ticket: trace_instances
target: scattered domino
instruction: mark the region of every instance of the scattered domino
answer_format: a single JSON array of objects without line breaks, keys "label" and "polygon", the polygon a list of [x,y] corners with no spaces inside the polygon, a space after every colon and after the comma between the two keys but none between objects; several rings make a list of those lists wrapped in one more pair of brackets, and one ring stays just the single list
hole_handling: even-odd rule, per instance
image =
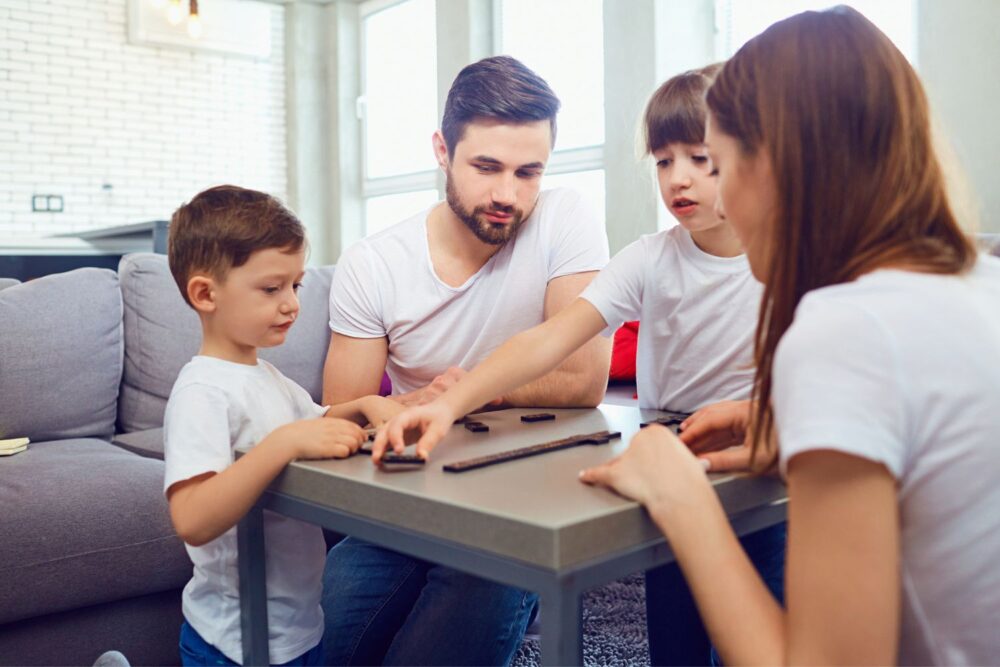
[{"label": "scattered domino", "polygon": [[399,469],[405,469],[419,467],[423,466],[426,462],[424,459],[416,455],[384,453],[381,460],[380,466],[388,470]]},{"label": "scattered domino", "polygon": [[523,422],[531,423],[536,422],[552,420],[556,418],[554,414],[550,413],[537,413],[533,414],[522,415],[519,419]]},{"label": "scattered domino", "polygon": [[464,427],[468,430],[472,432],[487,432],[490,430],[488,425],[481,422],[475,421],[468,421],[464,423]]}]

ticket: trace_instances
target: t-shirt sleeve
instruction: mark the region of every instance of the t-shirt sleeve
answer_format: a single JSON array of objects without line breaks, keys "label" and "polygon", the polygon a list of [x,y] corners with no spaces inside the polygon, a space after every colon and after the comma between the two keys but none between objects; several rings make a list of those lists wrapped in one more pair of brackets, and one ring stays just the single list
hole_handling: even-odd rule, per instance
[{"label": "t-shirt sleeve", "polygon": [[591,303],[599,312],[608,326],[604,333],[609,334],[614,332],[626,321],[639,320],[643,296],[644,274],[647,263],[642,238],[623,248],[582,292],[581,297]]},{"label": "t-shirt sleeve", "polygon": [[550,247],[548,280],[571,274],[601,270],[609,261],[609,246],[603,215],[599,215],[576,191],[568,188],[562,188],[552,193],[558,198],[553,202],[554,208],[548,214],[554,217],[552,243]]},{"label": "t-shirt sleeve", "polygon": [[280,378],[286,387],[294,405],[297,420],[306,419],[310,419],[324,416],[329,409],[329,406],[321,406],[315,403],[309,393],[302,387],[294,381],[284,375],[279,373]]},{"label": "t-shirt sleeve", "polygon": [[905,462],[905,433],[904,388],[899,378],[899,354],[888,331],[876,316],[856,305],[806,296],[797,310],[794,322],[780,342],[775,357],[773,383],[774,410],[779,440],[781,469],[785,473],[789,459],[800,453],[813,450],[834,450],[883,464],[897,479],[901,477]]},{"label": "t-shirt sleeve", "polygon": [[174,484],[208,472],[220,472],[226,469],[233,461],[229,415],[229,403],[223,391],[217,388],[192,383],[172,392],[167,405],[164,420],[164,448],[165,470],[164,493]]},{"label": "t-shirt sleeve", "polygon": [[377,287],[379,278],[370,257],[370,250],[363,242],[356,245],[343,254],[337,266],[332,279],[329,308],[330,314],[329,327],[334,332],[357,338],[378,338],[386,335],[378,299]]}]

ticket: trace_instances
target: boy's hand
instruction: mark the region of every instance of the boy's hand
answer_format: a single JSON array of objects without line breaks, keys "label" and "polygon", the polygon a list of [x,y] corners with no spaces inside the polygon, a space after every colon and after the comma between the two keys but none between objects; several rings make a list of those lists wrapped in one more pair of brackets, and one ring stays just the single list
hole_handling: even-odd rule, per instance
[{"label": "boy's hand", "polygon": [[367,438],[365,431],[358,425],[348,420],[337,418],[317,418],[297,421],[280,428],[282,440],[288,444],[296,459],[346,458],[358,450]]},{"label": "boy's hand", "polygon": [[403,405],[393,400],[383,397],[374,395],[363,397],[360,408],[362,413],[370,425],[376,428],[380,427],[405,409]]}]

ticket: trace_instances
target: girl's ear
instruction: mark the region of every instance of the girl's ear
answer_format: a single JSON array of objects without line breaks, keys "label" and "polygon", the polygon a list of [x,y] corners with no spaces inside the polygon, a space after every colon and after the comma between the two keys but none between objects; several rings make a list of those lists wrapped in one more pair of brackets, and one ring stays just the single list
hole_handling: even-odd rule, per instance
[{"label": "girl's ear", "polygon": [[188,298],[193,307],[200,313],[207,313],[214,312],[216,307],[215,296],[215,282],[211,277],[199,274],[191,277],[188,282],[187,287],[187,292]]}]

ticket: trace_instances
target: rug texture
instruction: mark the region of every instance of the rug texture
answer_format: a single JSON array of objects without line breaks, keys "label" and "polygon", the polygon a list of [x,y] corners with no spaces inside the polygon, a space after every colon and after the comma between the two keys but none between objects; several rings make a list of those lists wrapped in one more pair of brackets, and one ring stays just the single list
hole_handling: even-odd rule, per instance
[{"label": "rug texture", "polygon": [[[645,595],[644,578],[642,574],[636,574],[585,593],[583,603],[583,654],[585,667],[622,667],[649,664],[645,608]],[[539,638],[528,636],[522,644],[512,662],[513,667],[536,667],[540,661]]]}]

